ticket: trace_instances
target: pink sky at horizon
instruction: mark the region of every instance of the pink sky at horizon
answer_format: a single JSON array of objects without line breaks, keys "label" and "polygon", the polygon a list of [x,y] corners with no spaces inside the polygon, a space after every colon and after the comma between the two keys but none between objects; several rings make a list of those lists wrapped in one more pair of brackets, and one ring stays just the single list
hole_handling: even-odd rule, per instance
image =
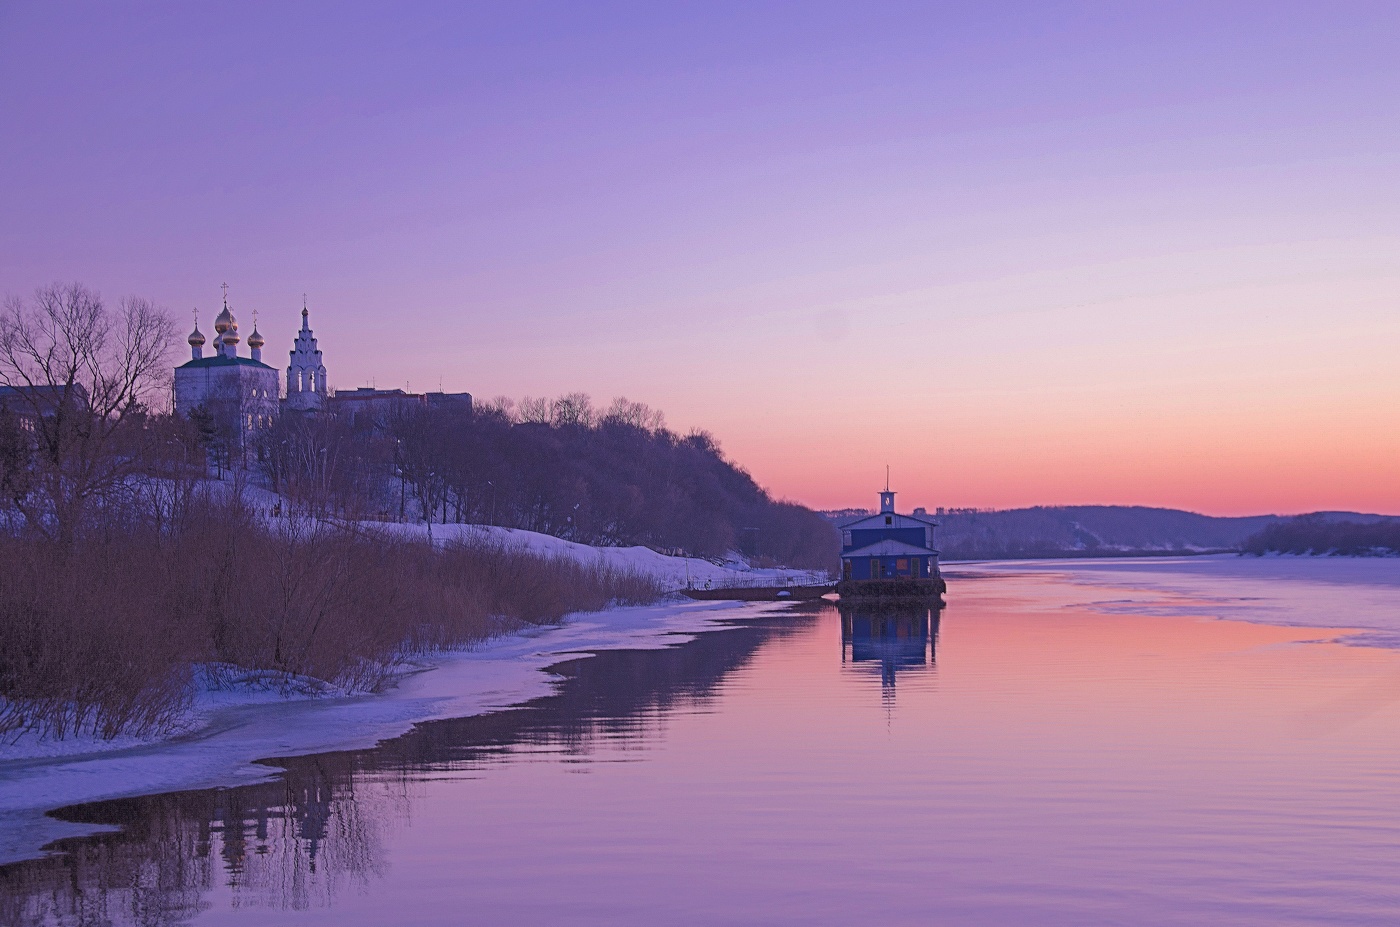
[{"label": "pink sky at horizon", "polygon": [[334,387],[410,385],[520,398],[584,390],[601,403],[618,394],[661,408],[676,431],[705,428],[773,494],[820,508],[871,505],[889,464],[902,507],[1144,503],[1226,515],[1339,509],[1400,513],[1400,66],[1392,44],[1400,13],[1385,4],[1141,4],[1125,10],[1077,4],[710,6],[701,7],[421,4],[408,13],[364,5],[90,5],[74,9],[18,2],[0,7],[0,165],[9,182],[0,220],[0,292],[21,295],[54,280],[82,280],[111,298],[137,292],[169,307],[184,326],[193,305],[212,320],[223,281],[245,326],[255,308],[275,366],[289,347],[305,291]]}]

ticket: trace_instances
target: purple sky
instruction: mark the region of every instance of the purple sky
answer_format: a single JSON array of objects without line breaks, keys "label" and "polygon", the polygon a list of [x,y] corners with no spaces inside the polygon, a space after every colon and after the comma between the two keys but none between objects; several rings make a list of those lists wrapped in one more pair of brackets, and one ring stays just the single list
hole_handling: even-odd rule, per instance
[{"label": "purple sky", "polygon": [[208,330],[224,280],[246,332],[256,308],[273,364],[284,364],[305,291],[334,387],[403,385],[518,396],[585,390],[601,401],[619,393],[663,408],[675,428],[705,427],[774,491],[815,505],[869,504],[889,462],[910,505],[1147,502],[1222,512],[1347,507],[1400,511],[1400,146],[1400,9],[1392,4],[642,4],[628,5],[0,4],[0,291],[20,294],[57,279],[79,279],[109,295],[149,295],[185,319],[196,304]]}]

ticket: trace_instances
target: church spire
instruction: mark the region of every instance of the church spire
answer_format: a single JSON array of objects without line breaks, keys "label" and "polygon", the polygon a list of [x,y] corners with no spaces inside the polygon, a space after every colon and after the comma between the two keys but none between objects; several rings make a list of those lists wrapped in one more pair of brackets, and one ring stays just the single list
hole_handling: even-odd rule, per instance
[{"label": "church spire", "polygon": [[302,326],[296,337],[287,370],[286,390],[289,408],[305,411],[317,410],[323,408],[328,395],[327,374],[315,336],[309,325],[309,311],[306,294],[303,294]]}]

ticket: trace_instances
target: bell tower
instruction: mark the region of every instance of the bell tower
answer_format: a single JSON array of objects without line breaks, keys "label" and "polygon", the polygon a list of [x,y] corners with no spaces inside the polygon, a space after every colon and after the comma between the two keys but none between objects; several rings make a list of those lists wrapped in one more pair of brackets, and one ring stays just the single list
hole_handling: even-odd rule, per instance
[{"label": "bell tower", "polygon": [[301,328],[296,337],[287,370],[286,394],[288,408],[303,411],[317,411],[325,408],[327,396],[327,374],[315,336],[309,326],[309,312],[304,298]]}]

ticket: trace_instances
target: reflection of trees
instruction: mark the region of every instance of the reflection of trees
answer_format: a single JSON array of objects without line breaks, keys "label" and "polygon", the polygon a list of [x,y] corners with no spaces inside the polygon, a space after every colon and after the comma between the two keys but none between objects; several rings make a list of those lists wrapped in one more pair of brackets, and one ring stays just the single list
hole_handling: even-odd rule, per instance
[{"label": "reflection of trees", "polygon": [[122,826],[122,831],[57,842],[64,855],[0,868],[0,920],[7,924],[110,924],[173,925],[183,923],[208,904],[203,897],[222,882],[231,893],[233,907],[269,906],[298,910],[329,904],[345,882],[364,884],[382,873],[382,827],[405,817],[406,796],[395,783],[358,781],[343,758],[334,755],[301,766],[297,777],[242,788],[193,791],[90,804],[62,810],[60,817],[77,822]]},{"label": "reflection of trees", "polygon": [[769,622],[744,623],[722,631],[702,634],[685,645],[652,651],[608,651],[553,667],[562,680],[556,693],[518,708],[476,717],[428,723],[373,750],[335,753],[270,761],[284,773],[277,781],[237,788],[188,791],[63,808],[56,816],[73,822],[119,826],[122,830],[56,842],[62,854],[0,868],[0,923],[85,925],[136,924],[160,927],[185,923],[212,903],[207,896],[218,888],[231,892],[233,907],[300,909],[329,906],[344,886],[368,886],[386,870],[384,836],[408,821],[413,785],[425,772],[486,766],[521,752],[553,751],[584,759],[601,743],[641,748],[661,734],[668,712],[710,701],[724,677],[747,662],[765,641],[809,625],[814,618],[798,614]]}]

